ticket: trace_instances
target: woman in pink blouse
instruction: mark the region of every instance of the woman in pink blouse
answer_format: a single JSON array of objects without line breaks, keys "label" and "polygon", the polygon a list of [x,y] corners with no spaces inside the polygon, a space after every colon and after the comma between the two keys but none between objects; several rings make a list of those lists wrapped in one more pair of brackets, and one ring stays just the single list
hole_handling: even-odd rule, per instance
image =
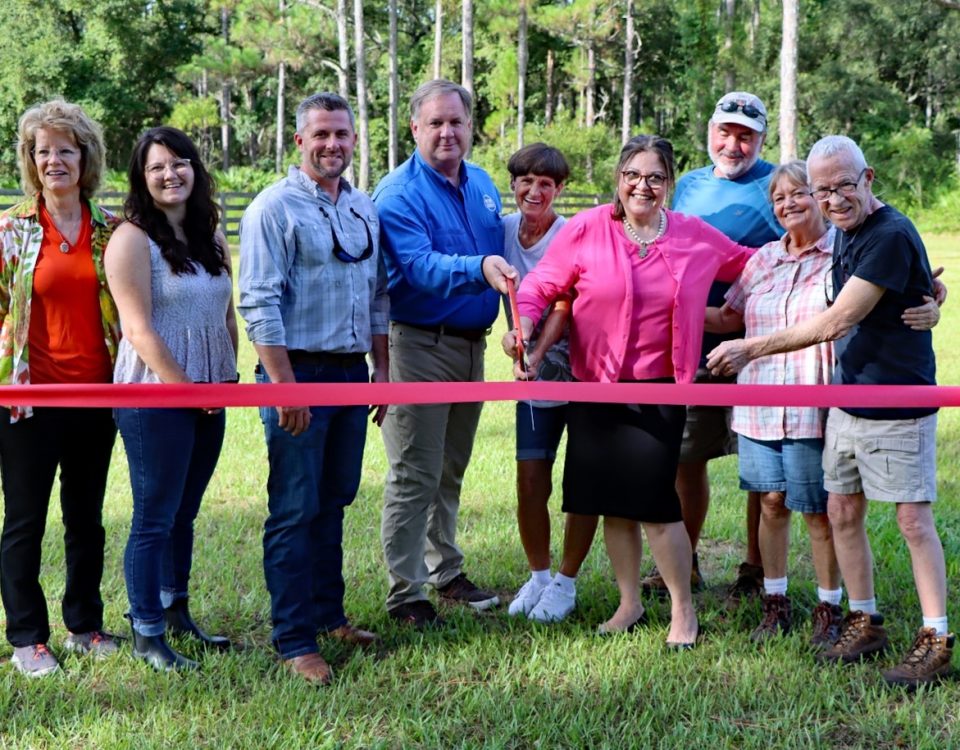
[{"label": "woman in pink blouse", "polygon": [[[522,332],[526,339],[549,302],[575,286],[578,292],[572,308],[570,347],[572,371],[577,380],[607,382],[691,382],[697,366],[708,290],[714,278],[733,282],[752,253],[699,219],[670,211],[663,207],[674,182],[673,150],[668,140],[655,136],[636,136],[622,148],[616,174],[618,185],[614,203],[580,213],[562,228],[537,266],[525,277],[518,296]],[[699,628],[690,590],[691,547],[684,529],[674,483],[684,420],[683,406],[640,404],[619,405],[575,403],[569,404],[568,441],[563,481],[564,513],[604,516],[604,537],[620,592],[620,604],[613,616],[599,627],[600,634],[628,631],[646,619],[639,597],[639,570],[642,526],[671,596],[672,607],[668,646],[684,649],[694,646]]]}]

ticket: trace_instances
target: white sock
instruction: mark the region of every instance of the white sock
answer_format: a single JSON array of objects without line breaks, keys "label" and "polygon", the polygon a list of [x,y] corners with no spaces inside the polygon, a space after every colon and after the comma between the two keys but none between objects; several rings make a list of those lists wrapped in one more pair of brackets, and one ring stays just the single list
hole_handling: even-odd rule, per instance
[{"label": "white sock", "polygon": [[849,611],[860,611],[866,614],[877,614],[876,597],[865,600],[849,600]]},{"label": "white sock", "polygon": [[563,574],[558,571],[553,580],[559,586],[565,591],[570,592],[575,592],[575,585],[576,577],[569,577]]},{"label": "white sock", "polygon": [[932,628],[936,631],[937,635],[946,635],[948,632],[947,616],[937,617],[929,617],[923,616],[923,627],[928,628]]},{"label": "white sock", "polygon": [[788,579],[787,577],[777,578],[768,578],[764,577],[764,591],[766,595],[785,595],[787,591]]},{"label": "white sock", "polygon": [[531,577],[534,582],[540,586],[546,586],[551,582],[552,578],[550,568],[542,570],[535,570],[531,571]]},{"label": "white sock", "polygon": [[839,606],[842,598],[843,591],[842,587],[835,589],[824,589],[818,586],[817,589],[817,593],[819,601]]}]

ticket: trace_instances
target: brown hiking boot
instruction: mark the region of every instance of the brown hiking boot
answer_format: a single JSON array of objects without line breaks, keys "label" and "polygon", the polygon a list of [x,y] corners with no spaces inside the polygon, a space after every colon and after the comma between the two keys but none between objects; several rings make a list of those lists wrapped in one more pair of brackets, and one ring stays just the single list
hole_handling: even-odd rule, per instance
[{"label": "brown hiking boot", "polygon": [[778,594],[763,596],[763,618],[761,622],[751,633],[751,640],[758,642],[763,642],[779,635],[785,635],[789,632],[791,625],[792,607],[789,599],[786,595]]},{"label": "brown hiking boot", "polygon": [[812,612],[812,635],[810,639],[810,645],[819,652],[828,649],[839,639],[843,620],[842,608],[821,600]]},{"label": "brown hiking boot", "polygon": [[839,638],[831,647],[817,654],[817,660],[822,663],[831,662],[853,663],[861,659],[878,655],[885,651],[888,645],[886,630],[883,626],[884,618],[879,614],[867,614],[861,611],[850,611],[844,619]]},{"label": "brown hiking boot", "polygon": [[[640,580],[643,594],[665,599],[669,594],[668,589],[656,565],[649,575]],[[692,562],[691,576],[690,583],[692,592],[697,593],[703,590],[705,583],[699,569],[698,556],[694,552]]]},{"label": "brown hiking boot", "polygon": [[738,568],[738,574],[734,583],[729,587],[725,601],[726,610],[734,610],[738,608],[743,600],[760,596],[763,590],[763,571],[762,566],[754,565],[743,561]]},{"label": "brown hiking boot", "polygon": [[933,628],[921,628],[913,645],[904,658],[896,667],[883,671],[882,675],[887,684],[904,686],[912,690],[922,684],[937,682],[951,671],[952,650],[955,638],[953,634],[937,635]]}]

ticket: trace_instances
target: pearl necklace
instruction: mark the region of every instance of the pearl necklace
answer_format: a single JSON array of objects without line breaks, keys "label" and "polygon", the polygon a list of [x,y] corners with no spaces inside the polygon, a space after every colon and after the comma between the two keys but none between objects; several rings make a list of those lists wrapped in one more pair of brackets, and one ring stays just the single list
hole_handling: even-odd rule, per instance
[{"label": "pearl necklace", "polygon": [[623,224],[626,231],[630,236],[640,247],[638,254],[641,259],[645,258],[648,253],[648,247],[662,237],[665,231],[666,225],[666,214],[662,207],[659,211],[660,215],[659,223],[657,231],[654,237],[648,240],[643,239],[636,230],[630,223],[625,215],[623,219]]}]

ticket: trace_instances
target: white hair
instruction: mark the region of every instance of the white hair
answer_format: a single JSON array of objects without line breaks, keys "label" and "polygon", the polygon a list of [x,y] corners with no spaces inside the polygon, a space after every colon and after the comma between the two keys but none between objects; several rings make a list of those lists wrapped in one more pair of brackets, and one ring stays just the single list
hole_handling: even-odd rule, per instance
[{"label": "white hair", "polygon": [[815,159],[822,159],[840,155],[847,155],[853,163],[855,170],[860,171],[867,168],[867,163],[863,153],[859,146],[850,137],[839,135],[828,135],[817,141],[810,150],[807,159],[807,166]]}]

